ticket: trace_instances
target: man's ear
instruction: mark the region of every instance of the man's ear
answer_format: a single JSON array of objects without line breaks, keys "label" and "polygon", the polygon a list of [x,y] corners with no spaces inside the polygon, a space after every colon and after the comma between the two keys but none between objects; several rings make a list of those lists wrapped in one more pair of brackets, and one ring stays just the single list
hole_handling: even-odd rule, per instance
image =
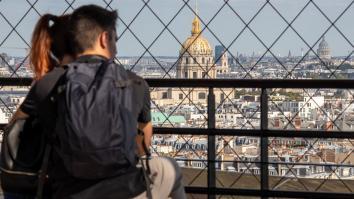
[{"label": "man's ear", "polygon": [[107,31],[103,31],[100,35],[99,38],[99,42],[102,49],[108,49],[109,47],[109,40],[110,42],[109,33]]}]

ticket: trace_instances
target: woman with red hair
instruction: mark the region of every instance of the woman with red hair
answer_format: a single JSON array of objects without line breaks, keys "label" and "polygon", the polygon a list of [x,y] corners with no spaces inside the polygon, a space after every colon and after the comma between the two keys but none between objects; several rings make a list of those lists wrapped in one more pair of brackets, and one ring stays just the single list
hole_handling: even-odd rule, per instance
[{"label": "woman with red hair", "polygon": [[[32,35],[31,44],[31,48],[29,56],[31,67],[34,73],[34,80],[33,85],[45,75],[51,71],[56,67],[59,67],[71,62],[74,58],[74,56],[70,49],[69,33],[70,15],[57,16],[50,14],[45,14],[40,18],[35,27]],[[25,100],[18,109],[9,123],[10,124],[18,119],[25,119],[29,117],[29,115],[37,115],[31,112],[36,105],[34,97],[35,95],[30,92],[27,96]],[[30,195],[18,193],[14,193],[4,192],[4,199],[30,199],[35,198],[35,195]]]},{"label": "woman with red hair", "polygon": [[70,22],[70,15],[57,16],[48,14],[42,16],[35,27],[32,37],[31,43],[32,47],[30,53],[30,60],[31,66],[35,74],[34,79],[38,80],[55,67],[64,64],[71,62],[73,59],[73,53],[70,52],[68,26]]},{"label": "woman with red hair", "polygon": [[[39,20],[36,25],[32,35],[31,44],[31,48],[29,56],[30,65],[34,73],[34,83],[40,79],[46,74],[55,68],[66,64],[71,62],[74,58],[74,53],[71,52],[70,43],[70,36],[69,29],[70,19],[70,15],[57,16],[50,14],[44,14]],[[22,119],[26,118],[31,114],[27,110],[29,105],[31,107],[30,99],[26,99],[26,104],[22,104],[16,112],[10,122],[10,123],[17,119]]]}]

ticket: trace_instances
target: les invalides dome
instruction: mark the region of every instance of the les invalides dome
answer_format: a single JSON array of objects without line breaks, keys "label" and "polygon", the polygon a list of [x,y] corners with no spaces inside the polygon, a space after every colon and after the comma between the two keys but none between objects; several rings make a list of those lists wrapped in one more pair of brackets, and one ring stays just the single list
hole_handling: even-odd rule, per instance
[{"label": "les invalides dome", "polygon": [[187,51],[190,53],[188,54],[197,55],[208,55],[212,54],[212,49],[207,39],[204,38],[201,34],[200,22],[198,17],[196,15],[193,21],[192,26],[191,36],[187,38],[187,39],[183,44],[181,48],[180,53],[181,54],[185,53]]},{"label": "les invalides dome", "polygon": [[198,16],[195,17],[192,23],[192,27],[191,36],[186,39],[181,48],[179,52],[179,59],[177,67],[177,78],[216,78],[215,67],[213,63],[213,51],[210,44],[208,40],[203,37],[201,33],[201,26],[200,21]]}]

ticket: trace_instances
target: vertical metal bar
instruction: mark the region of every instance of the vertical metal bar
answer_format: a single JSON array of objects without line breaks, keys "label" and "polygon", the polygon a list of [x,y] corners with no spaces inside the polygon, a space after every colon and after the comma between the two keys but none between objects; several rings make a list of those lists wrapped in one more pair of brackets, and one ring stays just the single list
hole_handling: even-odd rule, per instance
[{"label": "vertical metal bar", "polygon": [[[208,138],[208,181],[207,179],[208,185],[208,191],[209,191],[208,195],[208,199],[215,199],[215,194],[211,191],[216,189],[216,178],[215,161],[216,157],[215,156],[216,154],[215,135],[210,135],[209,133]],[[215,129],[215,98],[214,91],[212,87],[209,88],[208,99],[208,129]]]},{"label": "vertical metal bar", "polygon": [[269,188],[268,173],[268,138],[269,137],[265,136],[266,130],[268,130],[268,101],[267,90],[266,88],[262,88],[261,95],[261,131],[262,131],[260,147],[261,147],[260,155],[261,157],[261,194],[262,192],[261,198],[267,198],[265,195]]}]

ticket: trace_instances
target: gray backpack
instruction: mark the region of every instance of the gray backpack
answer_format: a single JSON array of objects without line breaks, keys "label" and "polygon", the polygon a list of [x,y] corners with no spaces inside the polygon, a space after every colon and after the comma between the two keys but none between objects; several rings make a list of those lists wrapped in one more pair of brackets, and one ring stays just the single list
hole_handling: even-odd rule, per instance
[{"label": "gray backpack", "polygon": [[55,126],[54,141],[54,150],[58,153],[62,160],[67,171],[74,177],[82,179],[101,179],[119,175],[124,173],[136,165],[137,159],[135,152],[135,140],[137,125],[137,120],[134,116],[131,110],[133,98],[133,85],[142,83],[137,79],[133,79],[123,67],[118,66],[111,61],[103,61],[100,62],[87,60],[80,62],[80,61],[69,64],[66,72],[59,81],[58,91],[53,98],[57,106],[57,121]]}]

